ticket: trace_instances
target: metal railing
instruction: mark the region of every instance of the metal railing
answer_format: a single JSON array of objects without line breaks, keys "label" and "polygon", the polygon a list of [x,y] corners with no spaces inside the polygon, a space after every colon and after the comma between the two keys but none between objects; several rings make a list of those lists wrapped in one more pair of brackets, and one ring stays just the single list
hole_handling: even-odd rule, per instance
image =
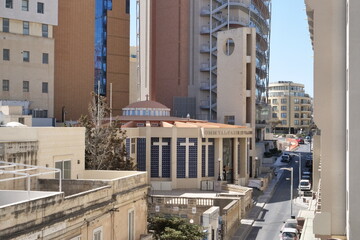
[{"label": "metal railing", "polygon": [[[30,200],[31,182],[31,178],[46,175],[52,174],[59,173],[59,192],[63,191],[62,190],[62,187],[61,170],[56,168],[51,168],[31,165],[11,162],[0,161],[0,174],[11,174],[16,175],[18,176],[14,176],[0,179],[0,182],[14,181],[16,180],[23,179],[27,179],[27,184],[28,200]],[[33,171],[36,170],[46,170],[46,172],[34,173],[28,173],[29,171]],[[15,169],[10,171],[6,170],[2,170],[5,169],[11,169],[9,168],[13,168]]]}]

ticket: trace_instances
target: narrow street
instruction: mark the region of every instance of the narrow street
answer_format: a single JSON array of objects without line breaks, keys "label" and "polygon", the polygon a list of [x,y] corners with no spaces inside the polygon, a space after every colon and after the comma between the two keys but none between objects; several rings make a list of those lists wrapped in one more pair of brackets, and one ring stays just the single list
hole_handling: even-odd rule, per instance
[{"label": "narrow street", "polygon": [[[286,170],[279,170],[284,172],[283,173],[278,183],[273,195],[255,220],[251,230],[245,239],[250,240],[262,240],[279,239],[280,231],[284,221],[289,218],[291,218],[290,187],[291,172]],[[299,180],[299,158],[295,155],[289,164],[282,167],[293,167],[294,174],[293,191],[294,199],[298,198],[298,191],[297,191]],[[309,144],[303,144],[294,153],[298,154],[301,153],[302,159],[302,170],[304,169],[306,156],[309,152],[310,148]],[[292,215],[296,217],[300,209],[304,209],[304,206],[299,206],[293,201],[293,211]]]}]

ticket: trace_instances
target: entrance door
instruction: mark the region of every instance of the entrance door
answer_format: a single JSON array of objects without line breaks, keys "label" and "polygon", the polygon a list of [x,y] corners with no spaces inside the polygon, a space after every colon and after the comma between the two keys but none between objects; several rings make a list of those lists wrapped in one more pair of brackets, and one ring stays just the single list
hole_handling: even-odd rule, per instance
[{"label": "entrance door", "polygon": [[233,139],[228,138],[224,138],[226,139],[223,139],[223,180],[228,182],[229,183],[234,183],[233,161]]}]

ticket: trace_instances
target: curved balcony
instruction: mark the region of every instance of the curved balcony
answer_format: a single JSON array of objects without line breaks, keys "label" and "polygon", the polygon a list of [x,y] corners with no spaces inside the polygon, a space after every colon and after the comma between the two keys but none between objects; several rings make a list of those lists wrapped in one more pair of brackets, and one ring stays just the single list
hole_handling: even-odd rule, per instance
[{"label": "curved balcony", "polygon": [[268,45],[267,40],[265,40],[262,36],[257,33],[256,36],[256,40],[258,44],[257,43],[257,47],[259,47],[261,51],[265,51],[263,52],[267,51],[269,46]]},{"label": "curved balcony", "polygon": [[262,69],[263,68],[256,67],[256,74],[260,77],[258,78],[263,79],[267,77],[267,73],[266,70]]},{"label": "curved balcony", "polygon": [[249,23],[248,19],[244,18],[234,17],[236,16],[230,16],[229,20],[229,22],[227,18],[221,18],[220,21],[217,22],[212,24],[212,28],[210,30],[210,25],[203,25],[201,28],[200,34],[213,34],[213,33],[218,31],[222,28],[228,25],[228,21],[231,26],[238,25],[244,27],[245,27],[249,25]]},{"label": "curved balcony", "polygon": [[[229,6],[233,7],[237,7],[242,8],[245,12],[249,7],[249,2],[245,0],[230,0],[228,5],[228,1],[229,0],[216,0],[217,4],[214,6],[213,5],[213,9],[211,13],[214,14],[219,12],[225,8]],[[210,9],[209,7],[205,7],[203,8],[202,8],[200,13],[202,17],[203,16],[207,16],[210,15]]]},{"label": "curved balcony", "polygon": [[203,53],[210,53],[210,51],[213,52],[217,51],[217,45],[214,45],[210,50],[210,48],[209,44],[203,44],[201,47],[200,52]]},{"label": "curved balcony", "polygon": [[267,39],[267,35],[262,35],[259,29],[254,22],[250,22],[249,27],[252,27],[256,29],[256,33],[257,47],[259,47],[260,50],[265,52],[266,51],[267,51],[269,46],[268,45]]},{"label": "curved balcony", "polygon": [[[200,85],[200,90],[207,91],[209,91],[210,89],[210,82],[208,81],[204,81],[206,82],[201,82]],[[211,85],[211,90],[212,92],[216,94],[217,92],[217,84],[214,80]]]},{"label": "curved balcony", "polygon": [[200,69],[200,71],[204,72],[213,71],[217,69],[217,65],[215,61],[214,64],[213,62],[211,67],[210,68],[210,63],[202,63]]},{"label": "curved balcony", "polygon": [[254,0],[252,1],[254,6],[259,10],[261,14],[265,19],[269,19],[270,18],[270,14],[269,7],[265,4],[263,0]]},{"label": "curved balcony", "polygon": [[[200,103],[200,108],[203,109],[210,110],[210,101],[208,100],[201,100]],[[212,111],[217,112],[216,107],[217,107],[217,103],[214,101],[212,101],[211,108]]]},{"label": "curved balcony", "polygon": [[265,53],[261,51],[257,48],[256,51],[256,57],[259,61],[261,65],[265,65],[267,62],[267,58]]},{"label": "curved balcony", "polygon": [[260,34],[265,35],[269,35],[270,27],[268,22],[259,15],[255,13],[256,14],[251,14],[251,22],[253,22],[256,28],[258,28]]}]

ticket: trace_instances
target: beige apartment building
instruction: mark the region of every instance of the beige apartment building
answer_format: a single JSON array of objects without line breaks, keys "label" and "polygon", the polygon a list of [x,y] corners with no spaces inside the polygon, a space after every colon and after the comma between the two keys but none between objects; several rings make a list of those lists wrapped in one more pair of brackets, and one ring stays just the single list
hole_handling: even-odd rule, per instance
[{"label": "beige apartment building", "polygon": [[352,0],[322,0],[318,1],[306,0],[306,9],[308,17],[309,29],[314,51],[314,120],[321,132],[317,145],[314,145],[314,152],[317,148],[318,162],[314,163],[314,175],[319,179],[317,191],[317,206],[313,225],[315,235],[323,239],[336,238],[358,239],[360,235],[359,207],[360,195],[360,190],[358,186],[360,179],[358,170],[360,166],[358,159],[360,153],[358,141],[360,130],[359,126],[360,118],[358,105],[360,84],[358,80],[359,72],[360,51],[359,44],[360,32],[358,26],[359,20],[360,2]]},{"label": "beige apartment building", "polygon": [[[139,240],[147,236],[147,195],[149,187],[147,173],[134,171],[108,171],[84,170],[85,128],[56,128],[0,127],[0,215],[0,239],[57,239],[76,240],[83,239],[126,240],[130,239]],[[15,177],[22,177],[26,175],[25,180]]]},{"label": "beige apartment building", "polygon": [[303,84],[296,83],[289,81],[278,81],[280,82],[270,83],[269,86],[269,103],[272,108],[272,118],[271,118],[273,122],[280,121],[275,127],[275,132],[280,133],[296,134],[300,132],[308,132],[312,119],[312,106],[311,97],[305,93],[304,86]]},{"label": "beige apartment building", "polygon": [[58,0],[45,0],[40,2],[29,0],[20,1],[18,0],[4,0],[0,2],[0,50],[2,55],[0,59],[0,105],[23,106],[23,114],[43,119],[54,117],[54,46],[53,27],[58,24]]}]

